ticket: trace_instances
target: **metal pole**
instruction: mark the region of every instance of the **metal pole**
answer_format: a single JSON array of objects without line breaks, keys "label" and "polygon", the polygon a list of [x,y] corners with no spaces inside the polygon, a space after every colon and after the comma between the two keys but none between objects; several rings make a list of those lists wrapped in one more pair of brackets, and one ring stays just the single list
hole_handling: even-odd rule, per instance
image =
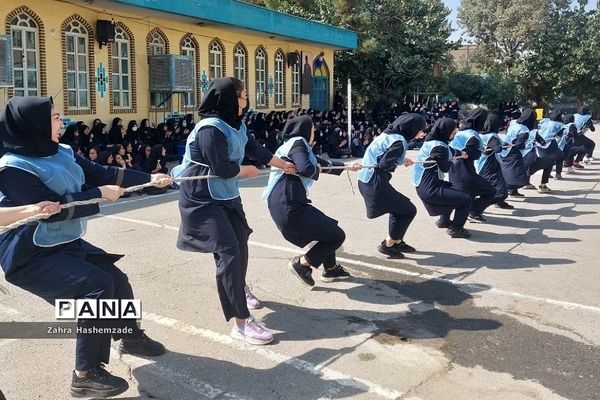
[{"label": "metal pole", "polygon": [[347,95],[348,119],[348,147],[350,150],[352,138],[352,109],[351,88],[351,79],[348,79]]}]

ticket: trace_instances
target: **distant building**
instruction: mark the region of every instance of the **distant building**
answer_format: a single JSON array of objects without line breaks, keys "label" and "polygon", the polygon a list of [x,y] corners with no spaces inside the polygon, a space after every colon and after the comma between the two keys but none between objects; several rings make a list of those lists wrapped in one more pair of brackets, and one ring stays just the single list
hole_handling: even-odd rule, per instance
[{"label": "distant building", "polygon": [[477,45],[473,44],[469,44],[465,45],[461,45],[458,49],[449,51],[457,71],[461,72],[464,71],[468,71],[475,72],[474,69],[475,68],[471,60],[473,54],[477,47]]}]

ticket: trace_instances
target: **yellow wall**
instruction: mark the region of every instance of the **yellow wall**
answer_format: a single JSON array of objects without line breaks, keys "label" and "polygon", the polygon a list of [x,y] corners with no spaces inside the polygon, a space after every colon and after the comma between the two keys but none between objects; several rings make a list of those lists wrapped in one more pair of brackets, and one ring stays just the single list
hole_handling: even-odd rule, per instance
[{"label": "yellow wall", "polygon": [[[217,36],[225,46],[225,71],[227,76],[233,76],[233,48],[237,42],[242,41],[248,50],[248,74],[251,108],[255,108],[255,72],[254,52],[259,44],[266,48],[268,57],[268,76],[274,76],[274,53],[280,48],[286,53],[295,51],[312,53],[313,58],[323,51],[330,72],[329,104],[332,108],[333,88],[333,50],[319,45],[293,41],[262,34],[238,30],[222,25],[207,25],[201,26],[164,13],[152,13],[142,8],[126,9],[114,3],[107,2],[100,6],[83,2],[72,4],[62,1],[34,0],[23,1],[9,0],[1,0],[0,13],[0,32],[10,34],[6,29],[7,15],[17,8],[25,5],[35,13],[42,20],[44,27],[47,95],[54,96],[56,106],[65,112],[66,117],[75,121],[82,120],[86,123],[99,116],[104,122],[110,122],[114,116],[121,116],[126,123],[131,119],[140,120],[144,118],[162,121],[163,113],[150,110],[149,103],[149,88],[146,35],[155,27],[159,27],[167,36],[171,54],[180,54],[180,40],[187,33],[192,33],[199,43],[200,59],[200,71],[206,70],[208,75],[208,44]],[[73,14],[79,14],[96,30],[96,20],[113,18],[117,22],[122,22],[133,32],[135,43],[137,108],[135,113],[121,115],[117,110],[111,115],[109,107],[109,93],[105,93],[103,99],[96,90],[96,114],[71,115],[64,109],[63,92],[63,66],[61,24]],[[285,107],[274,108],[274,95],[269,97],[269,108],[260,111],[293,109],[291,95],[292,73],[286,62],[286,96]],[[100,50],[98,41],[94,41],[95,67],[102,63],[108,69],[108,48],[105,44]],[[0,87],[0,106],[3,107],[8,97],[8,90]],[[302,107],[308,108],[308,96],[302,96]],[[181,109],[176,100],[173,111],[192,112]],[[91,82],[95,81],[95,73],[89,77]]]}]

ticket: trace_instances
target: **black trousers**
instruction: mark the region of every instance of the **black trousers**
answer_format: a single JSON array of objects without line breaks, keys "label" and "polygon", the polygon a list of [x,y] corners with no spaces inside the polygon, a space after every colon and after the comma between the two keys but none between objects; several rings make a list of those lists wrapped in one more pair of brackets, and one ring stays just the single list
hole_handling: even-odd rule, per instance
[{"label": "black trousers", "polygon": [[573,144],[569,146],[565,149],[566,157],[564,161],[567,167],[572,167],[574,162],[574,161],[581,162],[586,154],[586,148],[582,145]]},{"label": "black trousers", "polygon": [[[44,299],[54,306],[55,299],[133,299],[133,292],[126,275],[108,259],[102,255],[90,256],[84,259],[74,254],[64,252],[50,255],[35,263],[30,264],[11,275],[10,282]],[[76,358],[75,369],[82,371],[90,370],[100,364],[109,362],[111,336],[107,334],[78,334],[76,341]],[[117,320],[78,320],[78,326],[84,328],[101,328],[110,327],[131,328],[134,337],[140,333],[135,320],[125,319]],[[114,340],[122,339],[122,336],[113,336]]]},{"label": "black trousers", "polygon": [[235,210],[224,209],[227,216],[223,221],[224,226],[222,226],[229,238],[236,238],[237,242],[223,250],[213,253],[217,269],[216,276],[217,289],[222,309],[226,320],[228,321],[232,318],[246,319],[250,316],[245,297],[246,276],[248,263],[248,244],[249,232],[247,224]]},{"label": "black trousers", "polygon": [[451,221],[451,211],[440,216],[439,222],[445,225],[449,225],[458,230],[463,228],[467,220],[470,211],[472,207],[472,199],[470,195],[464,192],[448,187],[440,188],[442,195],[440,196],[433,196],[425,198],[422,198],[424,202],[430,203],[434,206],[451,207],[454,209],[454,219]]},{"label": "black trousers", "polygon": [[334,268],[337,264],[335,252],[343,243],[346,237],[345,232],[340,227],[336,225],[333,233],[326,238],[322,238],[314,245],[311,248],[304,256],[311,266],[318,267],[322,264],[325,269],[329,269]]},{"label": "black trousers", "polygon": [[417,213],[417,210],[413,203],[405,196],[401,195],[407,200],[398,203],[396,209],[389,212],[388,231],[390,237],[394,240],[403,240],[406,233],[410,225],[414,219]]},{"label": "black trousers", "polygon": [[554,164],[554,161],[550,161],[538,158],[530,165],[528,165],[528,174],[530,177],[538,171],[541,170],[543,171],[542,174],[541,184],[545,184],[548,183]]},{"label": "black trousers", "polygon": [[[575,142],[575,145],[582,146],[585,148],[585,156],[589,157],[593,157],[593,155],[595,148],[595,142],[587,137],[582,135],[582,136],[578,137]],[[582,162],[583,158],[582,156],[581,160],[577,160]]]}]

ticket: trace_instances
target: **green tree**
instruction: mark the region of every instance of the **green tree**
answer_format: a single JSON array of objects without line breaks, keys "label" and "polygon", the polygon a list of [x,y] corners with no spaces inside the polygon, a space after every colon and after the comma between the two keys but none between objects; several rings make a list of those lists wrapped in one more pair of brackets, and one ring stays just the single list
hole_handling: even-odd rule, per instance
[{"label": "green tree", "polygon": [[390,104],[407,95],[412,94],[418,87],[422,91],[427,91],[440,85],[433,73],[433,65],[437,64],[444,68],[449,65],[448,52],[454,45],[447,40],[452,32],[448,20],[449,11],[440,0],[302,0],[298,1],[284,0],[264,0],[265,6],[282,11],[357,31],[359,36],[359,47],[353,51],[337,52],[335,56],[335,68],[336,88],[343,88],[348,78],[352,79],[354,89],[358,102],[369,108]]},{"label": "green tree", "polygon": [[531,42],[536,40],[545,23],[549,8],[549,0],[462,0],[458,10],[458,20],[467,35],[475,39],[478,46],[474,56],[474,62],[488,71],[503,72],[510,76],[514,67],[524,58]]}]

